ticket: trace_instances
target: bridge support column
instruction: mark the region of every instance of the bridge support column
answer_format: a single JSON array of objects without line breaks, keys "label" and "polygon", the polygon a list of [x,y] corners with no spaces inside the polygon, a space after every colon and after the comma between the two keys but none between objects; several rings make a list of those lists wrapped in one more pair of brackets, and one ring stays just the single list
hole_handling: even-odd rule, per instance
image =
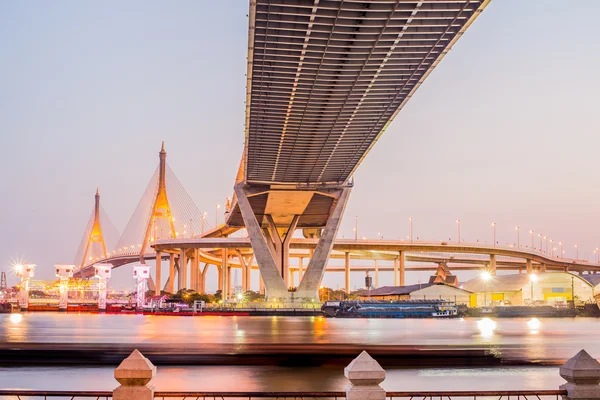
[{"label": "bridge support column", "polygon": [[[278,236],[273,238],[266,238],[253,210],[242,183],[238,183],[235,187],[235,193],[238,201],[238,205],[251,242],[255,257],[258,264],[261,276],[265,284],[268,298],[288,298],[288,292],[278,261],[282,259],[283,253],[279,257],[275,257],[277,252],[272,249],[274,241],[282,239]],[[290,239],[294,232],[290,232]]]},{"label": "bridge support column", "polygon": [[194,291],[198,292],[199,280],[199,250],[194,248],[193,253],[193,257],[191,261],[191,287]]},{"label": "bridge support column", "polygon": [[188,263],[187,255],[185,249],[180,250],[179,267],[178,286],[178,290],[182,289],[187,288],[187,261]]},{"label": "bridge support column", "polygon": [[399,255],[398,259],[399,263],[399,285],[401,286],[405,286],[405,251],[399,251]]},{"label": "bridge support column", "polygon": [[349,252],[345,252],[345,293],[348,294],[350,293],[350,254]]},{"label": "bridge support column", "polygon": [[494,254],[490,254],[489,271],[487,272],[489,272],[491,276],[496,276],[496,255]]},{"label": "bridge support column", "polygon": [[222,282],[222,298],[224,302],[229,298],[230,284],[229,280],[230,276],[230,272],[228,262],[228,249],[223,247],[222,252],[222,258],[221,273],[220,277]]},{"label": "bridge support column", "polygon": [[303,257],[299,257],[298,260],[298,280],[299,282],[302,280],[304,272],[303,263]]},{"label": "bridge support column", "polygon": [[526,270],[527,274],[532,274],[533,272],[533,263],[532,259],[526,259]]},{"label": "bridge support column", "polygon": [[155,270],[156,268],[155,275],[155,294],[156,296],[160,296],[162,287],[161,284],[161,267],[162,255],[160,251],[156,251],[156,257],[155,266],[156,264]]},{"label": "bridge support column", "polygon": [[544,263],[543,262],[540,266],[540,272],[546,272],[546,264]]},{"label": "bridge support column", "polygon": [[175,254],[171,253],[170,255],[169,262],[169,278],[167,291],[170,293],[174,293],[175,272]]},{"label": "bridge support column", "polygon": [[201,272],[200,275],[199,292],[205,294],[206,292],[206,273],[210,264],[206,263],[204,268]]},{"label": "bridge support column", "polygon": [[339,191],[339,194],[332,208],[331,214],[325,228],[322,233],[316,248],[301,282],[296,293],[299,298],[310,298],[319,299],[318,292],[325,272],[326,265],[332,250],[335,238],[337,234],[345,207],[350,194],[350,188],[344,188]]},{"label": "bridge support column", "polygon": [[374,275],[375,281],[374,279],[375,284],[375,288],[378,288],[379,286],[379,264],[377,258],[375,261],[374,271]]},{"label": "bridge support column", "polygon": [[395,286],[399,286],[399,261],[398,259],[394,259],[393,262],[393,285]]},{"label": "bridge support column", "polygon": [[240,250],[235,250],[241,267],[242,273],[242,291],[243,293],[247,292],[250,288],[250,278],[251,267],[253,260],[253,256],[247,259],[244,258]]}]

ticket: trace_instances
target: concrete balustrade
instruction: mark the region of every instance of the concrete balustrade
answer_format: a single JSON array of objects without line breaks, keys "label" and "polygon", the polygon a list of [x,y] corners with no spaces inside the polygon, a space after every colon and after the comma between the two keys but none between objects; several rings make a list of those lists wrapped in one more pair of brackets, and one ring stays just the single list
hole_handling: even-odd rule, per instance
[{"label": "concrete balustrade", "polygon": [[[568,382],[561,385],[559,389],[566,391],[562,400],[600,400],[600,363],[584,350],[582,350],[560,367],[559,373]],[[156,367],[136,349],[115,370],[114,374],[115,378],[120,384],[113,392],[113,400],[154,400],[154,387],[150,382],[156,375]],[[377,361],[370,356],[367,352],[363,351],[360,355],[351,362],[344,370],[344,375],[349,381],[346,391],[346,400],[386,400],[386,391],[379,385],[385,380],[386,372]],[[293,393],[289,393],[292,398]]]},{"label": "concrete balustrade", "polygon": [[115,369],[114,374],[115,379],[121,384],[113,392],[113,400],[154,400],[154,387],[150,382],[156,375],[157,368],[136,349]]}]

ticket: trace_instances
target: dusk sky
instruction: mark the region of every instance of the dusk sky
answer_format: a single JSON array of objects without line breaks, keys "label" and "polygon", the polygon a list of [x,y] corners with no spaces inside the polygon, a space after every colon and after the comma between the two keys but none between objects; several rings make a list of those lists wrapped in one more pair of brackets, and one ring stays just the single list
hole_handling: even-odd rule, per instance
[{"label": "dusk sky", "polygon": [[[53,264],[72,262],[92,209],[96,186],[101,190],[103,208],[121,233],[156,168],[161,141],[165,141],[168,163],[202,212],[206,210],[213,224],[215,205],[230,196],[243,145],[248,1],[214,1],[0,2],[0,135],[4,151],[0,164],[4,175],[0,205],[0,270],[8,271],[12,262],[19,259],[38,264],[37,278],[53,279]],[[565,243],[566,256],[575,257],[575,244],[579,245],[579,257],[595,260],[594,249],[600,245],[598,203],[600,188],[598,181],[600,142],[597,16],[600,12],[600,1],[589,0],[566,3],[555,0],[494,0],[414,95],[359,168],[339,236],[352,237],[356,215],[359,219],[359,235],[375,239],[380,231],[386,239],[399,239],[408,236],[408,217],[414,218],[414,236],[423,239],[456,239],[456,219],[460,219],[462,239],[493,242],[492,222],[496,222],[499,243],[516,243],[515,225],[521,226],[521,243],[529,241],[529,229]],[[327,276],[325,284],[342,286],[343,275]],[[127,284],[131,271],[124,268],[117,273]],[[352,286],[361,285],[362,274],[352,277]],[[407,284],[423,277],[407,273]],[[380,285],[391,284],[391,274],[380,280]]]}]

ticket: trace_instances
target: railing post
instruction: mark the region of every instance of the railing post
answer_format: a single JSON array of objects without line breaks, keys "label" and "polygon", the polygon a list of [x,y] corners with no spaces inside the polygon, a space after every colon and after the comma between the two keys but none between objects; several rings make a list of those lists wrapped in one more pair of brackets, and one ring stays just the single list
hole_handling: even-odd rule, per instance
[{"label": "railing post", "polygon": [[156,374],[156,367],[136,349],[132,352],[130,356],[121,362],[114,372],[114,377],[121,385],[113,390],[113,400],[153,400],[154,396],[154,386],[149,383]]},{"label": "railing post", "polygon": [[386,400],[386,392],[379,384],[384,380],[386,375],[385,371],[376,360],[375,360],[364,350],[360,355],[351,362],[344,370],[345,377],[350,381],[350,385],[346,389],[346,400]]},{"label": "railing post", "polygon": [[568,391],[567,395],[562,397],[565,400],[587,400],[600,399],[600,363],[588,354],[585,350],[581,350],[577,355],[567,361],[559,370],[560,375],[568,382],[560,386],[560,389]]}]

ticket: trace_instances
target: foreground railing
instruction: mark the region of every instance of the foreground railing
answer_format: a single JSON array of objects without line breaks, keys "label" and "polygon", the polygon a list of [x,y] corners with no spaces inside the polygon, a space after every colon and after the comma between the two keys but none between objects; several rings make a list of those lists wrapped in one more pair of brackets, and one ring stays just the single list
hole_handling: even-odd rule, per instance
[{"label": "foreground railing", "polygon": [[[499,400],[557,400],[567,395],[567,390],[550,390],[530,391],[509,390],[507,391],[469,391],[387,392],[386,398],[392,400],[396,399],[423,400],[481,399],[485,398]],[[325,399],[339,400],[346,399],[346,392],[324,391],[326,392],[154,392],[154,400],[168,400],[172,399],[185,400],[252,399],[279,399],[283,400],[292,399],[296,400]],[[60,398],[73,400],[82,399],[108,400],[112,398],[112,392],[106,391],[58,391],[52,392],[44,391],[0,390],[0,399],[11,400],[30,400],[54,398]]]},{"label": "foreground railing", "polygon": [[365,350],[344,369],[344,374],[349,382],[345,392],[339,391],[309,392],[155,392],[151,382],[156,374],[156,367],[136,349],[114,370],[114,377],[121,385],[112,391],[48,391],[0,390],[0,400],[68,399],[73,400],[81,399],[112,400],[176,400],[259,399],[292,399],[296,400],[311,399],[354,400],[479,400],[483,399],[506,400],[594,400],[600,400],[600,363],[583,350],[565,363],[560,369],[560,376],[568,382],[560,386],[558,390],[524,390],[462,391],[386,391],[379,385],[385,380],[386,372]]}]

